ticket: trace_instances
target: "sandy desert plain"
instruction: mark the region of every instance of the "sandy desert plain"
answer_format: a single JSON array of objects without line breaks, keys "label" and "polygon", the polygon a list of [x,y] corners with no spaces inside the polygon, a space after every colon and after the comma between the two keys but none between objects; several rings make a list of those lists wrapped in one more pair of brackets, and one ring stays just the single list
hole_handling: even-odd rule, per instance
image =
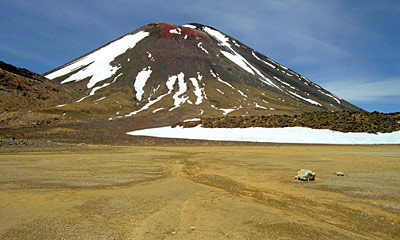
[{"label": "sandy desert plain", "polygon": [[[63,145],[46,149],[31,147],[23,150],[5,147],[0,150],[0,239],[400,239],[400,145],[318,145],[241,143],[221,144],[211,141],[200,145],[196,144],[183,146],[126,146],[92,145],[67,147]],[[312,169],[317,175],[316,180],[308,182],[296,181],[294,177],[300,168]],[[340,177],[335,175],[336,170],[344,172],[346,176]]]}]

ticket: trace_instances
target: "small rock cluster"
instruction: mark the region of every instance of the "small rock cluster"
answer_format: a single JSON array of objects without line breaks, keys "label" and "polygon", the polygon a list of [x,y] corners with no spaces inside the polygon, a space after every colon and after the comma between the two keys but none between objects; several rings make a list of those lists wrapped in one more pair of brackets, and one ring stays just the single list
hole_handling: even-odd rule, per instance
[{"label": "small rock cluster", "polygon": [[[304,181],[311,181],[315,180],[316,174],[310,170],[304,169],[300,169],[302,170],[299,170],[297,175],[294,178],[294,179]],[[344,173],[339,171],[335,173],[337,177],[338,176],[344,176]]]},{"label": "small rock cluster", "polygon": [[65,147],[69,147],[76,146],[72,144],[58,143],[47,140],[48,141],[29,139],[23,138],[19,139],[15,138],[6,138],[0,137],[0,148],[4,149],[7,148],[24,148],[35,147],[35,148],[39,147],[44,148]]},{"label": "small rock cluster", "polygon": [[26,147],[33,144],[30,140],[29,142],[28,139],[20,139],[8,138],[4,138],[0,137],[0,147],[17,147],[21,148]]}]

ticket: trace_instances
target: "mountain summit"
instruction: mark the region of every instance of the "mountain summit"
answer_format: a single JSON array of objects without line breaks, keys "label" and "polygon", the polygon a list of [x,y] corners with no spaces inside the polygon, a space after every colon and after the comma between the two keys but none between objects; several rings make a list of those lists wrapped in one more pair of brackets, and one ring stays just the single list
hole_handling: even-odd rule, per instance
[{"label": "mountain summit", "polygon": [[158,116],[169,117],[179,120],[191,118],[252,115],[292,115],[306,112],[323,111],[362,111],[362,110],[319,86],[301,75],[278,63],[229,36],[211,27],[194,23],[179,26],[166,23],[153,23],[140,28],[117,39],[45,74],[45,77],[61,83],[70,91],[74,93],[75,100],[59,107],[65,111],[87,111],[111,120],[136,116]]}]

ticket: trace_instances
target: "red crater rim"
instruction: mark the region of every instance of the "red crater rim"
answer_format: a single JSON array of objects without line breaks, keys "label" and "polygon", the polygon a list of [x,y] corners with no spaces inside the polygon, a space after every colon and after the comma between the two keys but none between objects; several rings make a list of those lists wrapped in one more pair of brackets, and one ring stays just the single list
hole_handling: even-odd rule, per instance
[{"label": "red crater rim", "polygon": [[166,23],[160,23],[161,29],[159,33],[157,38],[174,39],[176,40],[181,39],[189,40],[198,39],[203,39],[207,41],[211,41],[207,34],[198,30],[189,27],[179,26],[174,25]]}]

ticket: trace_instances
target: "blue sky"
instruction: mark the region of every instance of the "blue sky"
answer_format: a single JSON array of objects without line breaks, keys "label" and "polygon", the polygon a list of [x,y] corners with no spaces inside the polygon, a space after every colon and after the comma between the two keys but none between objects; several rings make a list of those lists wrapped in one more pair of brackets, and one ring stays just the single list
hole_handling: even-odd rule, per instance
[{"label": "blue sky", "polygon": [[145,1],[133,0],[84,0],[80,1],[72,0],[57,1],[39,0],[1,0],[0,17],[0,60],[41,73],[46,72],[137,28],[152,22],[167,22],[180,25],[191,22],[196,22],[212,26],[229,35],[280,63],[294,70],[343,98],[369,111],[391,112],[400,110],[400,0],[380,0],[334,0],[269,0],[259,1],[219,0],[188,1],[180,0],[149,0]]}]

